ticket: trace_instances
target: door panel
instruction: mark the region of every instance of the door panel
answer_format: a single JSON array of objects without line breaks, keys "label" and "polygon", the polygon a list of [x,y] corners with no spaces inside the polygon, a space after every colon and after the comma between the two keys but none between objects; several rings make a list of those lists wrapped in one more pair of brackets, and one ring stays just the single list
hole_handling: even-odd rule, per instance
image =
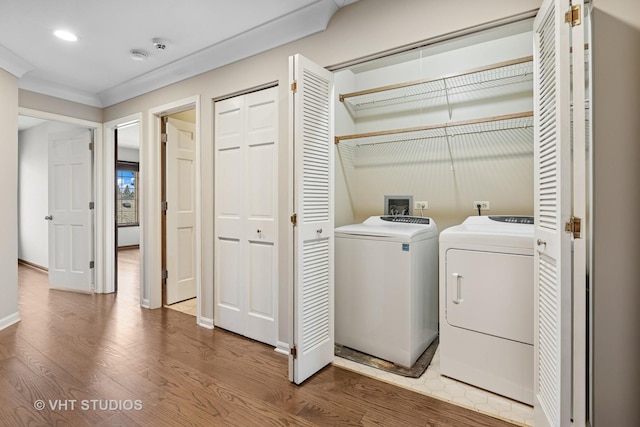
[{"label": "door panel", "polygon": [[170,304],[196,297],[196,250],[196,209],[195,158],[196,154],[195,139],[195,124],[175,119],[169,118],[167,122],[166,167],[167,210],[166,215],[166,236],[167,266],[166,303]]},{"label": "door panel", "polygon": [[294,228],[294,271],[292,319],[291,329],[293,333],[292,343],[296,349],[296,354],[290,356],[289,378],[298,385],[332,361],[334,357],[334,309],[333,256],[334,252],[333,181],[333,74],[300,55],[290,56],[291,83],[296,89],[291,92],[290,107],[290,121],[294,152],[294,206],[297,217],[297,223]]},{"label": "door panel", "polygon": [[225,328],[237,333],[241,333],[241,323],[239,320],[241,304],[240,301],[240,289],[238,285],[240,282],[240,242],[235,240],[220,238],[217,245],[216,282],[216,293],[217,297],[216,312],[216,324],[221,325],[225,325]]},{"label": "door panel", "polygon": [[273,288],[271,285],[271,278],[273,274],[273,262],[274,256],[273,245],[251,242],[249,246],[249,256],[251,260],[250,264],[252,267],[249,280],[248,314],[251,316],[256,316],[272,320],[275,318],[274,308],[272,303],[274,299]]},{"label": "door panel", "polygon": [[91,197],[92,170],[90,145],[92,138],[92,130],[82,130],[69,133],[51,135],[49,139],[49,216],[49,280],[51,288],[56,288],[88,292],[92,292],[92,276],[90,266],[92,252],[92,219],[89,204]]}]

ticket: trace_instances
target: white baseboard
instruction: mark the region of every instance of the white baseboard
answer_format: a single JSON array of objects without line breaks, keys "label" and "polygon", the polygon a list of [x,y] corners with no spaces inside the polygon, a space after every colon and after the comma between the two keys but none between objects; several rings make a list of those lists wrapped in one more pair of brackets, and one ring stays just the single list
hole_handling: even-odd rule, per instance
[{"label": "white baseboard", "polygon": [[278,341],[275,349],[274,350],[275,352],[286,355],[288,356],[290,353],[290,349],[289,344],[281,341]]},{"label": "white baseboard", "polygon": [[2,330],[20,321],[19,312],[10,315],[2,319],[0,319],[0,330]]},{"label": "white baseboard", "polygon": [[209,329],[214,329],[214,323],[213,319],[204,317],[201,316],[198,322],[197,322],[199,326]]},{"label": "white baseboard", "polygon": [[141,307],[146,309],[150,309],[149,299],[143,299],[140,304]]}]

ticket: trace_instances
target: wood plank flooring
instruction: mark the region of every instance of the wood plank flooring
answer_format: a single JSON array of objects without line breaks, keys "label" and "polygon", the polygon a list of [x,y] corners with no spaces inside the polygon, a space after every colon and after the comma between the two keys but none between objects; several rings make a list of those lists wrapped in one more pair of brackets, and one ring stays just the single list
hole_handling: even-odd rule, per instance
[{"label": "wood plank flooring", "polygon": [[[167,309],[147,310],[139,308],[137,283],[123,277],[129,267],[121,265],[118,295],[89,295],[49,290],[46,274],[25,266],[19,266],[21,322],[0,332],[0,426],[268,426],[272,425],[303,426],[507,426],[511,424],[330,365],[299,387],[288,382],[287,357],[274,352],[273,348],[218,329],[210,330],[196,326],[193,316]],[[44,410],[33,407],[43,400]],[[135,276],[135,265],[130,266]]]}]

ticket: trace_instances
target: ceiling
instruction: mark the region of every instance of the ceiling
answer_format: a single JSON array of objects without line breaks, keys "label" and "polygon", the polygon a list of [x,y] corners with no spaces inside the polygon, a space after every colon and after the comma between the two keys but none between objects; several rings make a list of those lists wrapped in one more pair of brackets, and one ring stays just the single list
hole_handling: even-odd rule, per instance
[{"label": "ceiling", "polygon": [[[98,107],[106,107],[156,89],[324,30],[334,13],[340,8],[358,0],[182,0],[41,0],[13,1],[3,0],[0,9],[0,67],[19,77],[20,88]],[[52,33],[58,29],[66,29],[78,35],[78,41],[70,42],[58,39]],[[149,54],[145,61],[134,61],[130,54],[131,49],[141,49]],[[167,48],[158,50],[152,41],[160,38]]]}]

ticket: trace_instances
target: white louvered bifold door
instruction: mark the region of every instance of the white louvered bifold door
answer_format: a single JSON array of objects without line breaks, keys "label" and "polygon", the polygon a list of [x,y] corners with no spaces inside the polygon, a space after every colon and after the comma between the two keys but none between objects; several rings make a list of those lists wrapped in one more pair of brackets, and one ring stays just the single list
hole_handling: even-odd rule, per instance
[{"label": "white louvered bifold door", "polygon": [[290,358],[290,379],[298,385],[332,361],[334,356],[333,285],[333,121],[333,74],[298,54],[290,59],[292,86],[290,108],[294,156],[294,207],[297,218],[294,230],[293,338],[296,354]]},{"label": "white louvered bifold door", "polygon": [[535,242],[535,359],[534,394],[535,426],[563,426],[571,424],[571,239],[569,233],[564,233],[564,223],[569,219],[571,206],[570,119],[570,26],[564,22],[564,13],[569,10],[569,0],[544,0],[534,23],[534,105],[535,109],[534,150]]}]

